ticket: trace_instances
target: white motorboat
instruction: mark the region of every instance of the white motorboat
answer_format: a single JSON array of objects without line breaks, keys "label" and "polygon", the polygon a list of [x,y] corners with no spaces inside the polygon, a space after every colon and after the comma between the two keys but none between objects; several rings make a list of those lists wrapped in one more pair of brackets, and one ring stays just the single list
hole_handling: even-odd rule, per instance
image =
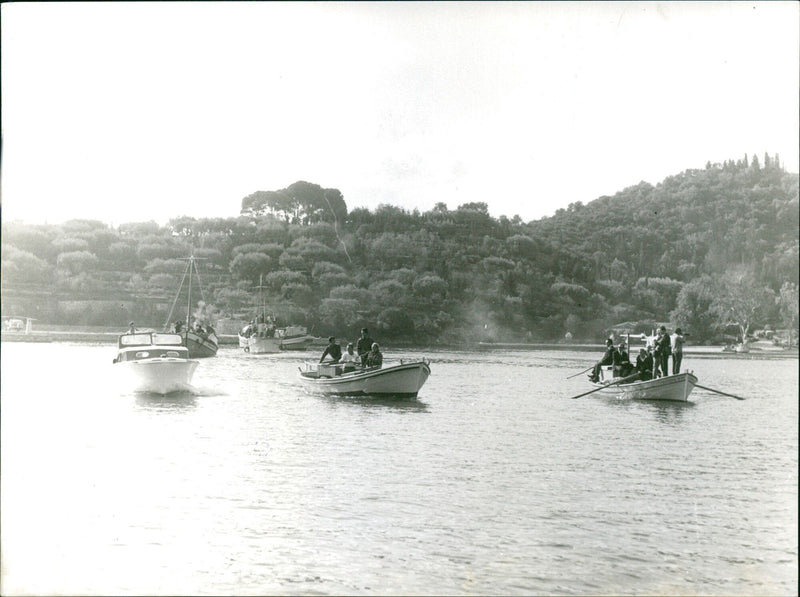
[{"label": "white motorboat", "polygon": [[597,394],[609,395],[629,399],[680,401],[685,402],[697,384],[698,378],[691,372],[685,372],[644,381],[638,381],[634,379],[628,382],[620,382],[620,378],[613,378],[612,366],[603,366],[600,372],[600,380],[591,384],[598,388]]},{"label": "white motorboat", "polygon": [[300,370],[300,379],[311,389],[327,394],[356,396],[360,395],[404,397],[416,397],[431,372],[429,361],[424,359],[420,361],[404,362],[393,366],[377,368],[357,368],[353,370],[342,364],[306,363],[305,368]]},{"label": "white motorboat", "polygon": [[118,341],[118,353],[113,362],[122,371],[128,385],[132,391],[160,394],[167,394],[191,389],[191,380],[200,361],[189,358],[189,349],[183,345],[184,339],[179,333],[161,333],[150,331],[135,331],[120,335]]}]

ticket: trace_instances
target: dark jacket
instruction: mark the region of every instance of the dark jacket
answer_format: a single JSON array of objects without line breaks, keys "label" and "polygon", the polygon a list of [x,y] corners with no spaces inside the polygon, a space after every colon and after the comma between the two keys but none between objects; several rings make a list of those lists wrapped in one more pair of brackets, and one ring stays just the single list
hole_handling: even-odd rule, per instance
[{"label": "dark jacket", "polygon": [[612,346],[606,349],[606,351],[600,361],[600,365],[610,365],[614,364],[614,361],[616,352],[615,348]]},{"label": "dark jacket", "polygon": [[641,374],[640,379],[645,380],[651,379],[654,365],[653,354],[647,353],[643,358],[641,355],[637,356],[636,365],[636,370]]},{"label": "dark jacket", "polygon": [[671,345],[670,336],[665,333],[661,337],[656,339],[654,345],[654,353],[659,356],[670,355],[671,353]]}]

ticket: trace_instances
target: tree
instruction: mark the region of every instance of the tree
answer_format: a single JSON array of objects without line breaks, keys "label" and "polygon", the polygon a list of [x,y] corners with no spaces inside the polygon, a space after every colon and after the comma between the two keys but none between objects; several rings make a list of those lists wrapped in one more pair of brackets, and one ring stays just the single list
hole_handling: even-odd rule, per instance
[{"label": "tree", "polygon": [[779,308],[783,326],[789,329],[789,343],[791,347],[793,333],[798,327],[798,286],[790,282],[784,282],[776,299]]},{"label": "tree", "polygon": [[87,251],[76,251],[74,252],[62,253],[58,256],[57,263],[58,268],[72,275],[80,273],[92,271],[96,267],[98,260],[95,255]]},{"label": "tree", "polygon": [[261,276],[268,274],[271,270],[273,261],[268,255],[258,252],[253,253],[239,254],[233,260],[230,265],[230,270],[235,279],[242,280],[247,280],[256,283]]},{"label": "tree", "polygon": [[717,289],[717,297],[711,305],[711,311],[717,315],[717,326],[723,329],[729,325],[738,326],[742,343],[746,345],[749,332],[752,327],[760,323],[760,319],[769,308],[775,303],[774,294],[772,290],[757,283],[752,275],[733,272],[723,277]]},{"label": "tree", "polygon": [[711,337],[715,328],[716,320],[711,309],[717,294],[717,284],[710,276],[705,275],[700,278],[685,284],[681,289],[678,295],[675,308],[670,314],[670,321],[675,325],[692,334],[692,336],[700,340],[705,340]]}]

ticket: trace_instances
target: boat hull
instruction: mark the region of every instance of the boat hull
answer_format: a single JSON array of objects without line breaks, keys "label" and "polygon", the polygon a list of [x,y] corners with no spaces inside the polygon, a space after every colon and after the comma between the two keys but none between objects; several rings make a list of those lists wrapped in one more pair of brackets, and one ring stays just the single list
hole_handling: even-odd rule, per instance
[{"label": "boat hull", "polygon": [[313,339],[311,336],[299,336],[301,337],[282,338],[280,342],[280,349],[290,351],[301,351],[306,350],[311,346]]},{"label": "boat hull", "polygon": [[184,338],[185,344],[189,351],[190,358],[206,358],[216,356],[218,349],[218,339],[214,331],[206,336],[200,335],[193,331],[189,331],[182,334]]},{"label": "boat hull", "polygon": [[697,378],[691,371],[645,381],[613,385],[608,387],[601,383],[592,384],[598,387],[603,387],[596,393],[600,394],[619,397],[627,399],[677,401],[686,402],[697,383]]},{"label": "boat hull", "polygon": [[239,346],[251,354],[263,354],[276,353],[280,351],[280,340],[276,338],[272,337],[255,336],[245,337],[240,334],[239,337]]},{"label": "boat hull", "polygon": [[191,381],[199,362],[193,359],[169,358],[154,358],[141,360],[116,363],[124,372],[131,390],[135,392],[160,394],[164,395],[176,392],[191,390]]},{"label": "boat hull", "polygon": [[410,363],[402,363],[398,365],[380,369],[373,369],[336,375],[315,377],[313,371],[301,371],[300,377],[307,387],[319,392],[327,394],[347,396],[379,396],[416,397],[430,374],[429,364],[425,361]]}]

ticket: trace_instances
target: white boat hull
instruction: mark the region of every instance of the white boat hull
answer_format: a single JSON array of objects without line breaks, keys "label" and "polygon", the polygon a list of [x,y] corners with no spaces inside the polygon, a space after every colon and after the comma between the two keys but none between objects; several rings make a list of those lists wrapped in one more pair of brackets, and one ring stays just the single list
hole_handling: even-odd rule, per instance
[{"label": "white boat hull", "polygon": [[273,337],[252,336],[246,337],[239,335],[239,345],[247,352],[254,354],[261,354],[276,353],[280,351],[280,340]]},{"label": "white boat hull", "polygon": [[313,341],[313,337],[309,336],[300,336],[298,337],[282,338],[280,344],[280,350],[295,350],[299,351],[308,349],[311,345]]},{"label": "white boat hull", "polygon": [[301,371],[301,378],[307,387],[326,394],[343,395],[397,396],[410,397],[416,397],[418,393],[430,374],[430,367],[426,361],[410,363],[403,363],[399,365],[378,369],[372,369],[341,374],[328,377],[323,376],[315,377],[316,372],[312,370]]},{"label": "white boat hull", "polygon": [[602,383],[592,384],[598,387],[604,387],[597,394],[610,395],[627,399],[652,400],[681,401],[685,403],[699,380],[691,371],[677,374],[645,381],[612,385],[607,387]]},{"label": "white boat hull", "polygon": [[168,358],[154,358],[136,361],[121,362],[116,364],[124,371],[131,390],[135,392],[162,394],[162,395],[191,389],[191,380],[200,361],[192,359]]}]

